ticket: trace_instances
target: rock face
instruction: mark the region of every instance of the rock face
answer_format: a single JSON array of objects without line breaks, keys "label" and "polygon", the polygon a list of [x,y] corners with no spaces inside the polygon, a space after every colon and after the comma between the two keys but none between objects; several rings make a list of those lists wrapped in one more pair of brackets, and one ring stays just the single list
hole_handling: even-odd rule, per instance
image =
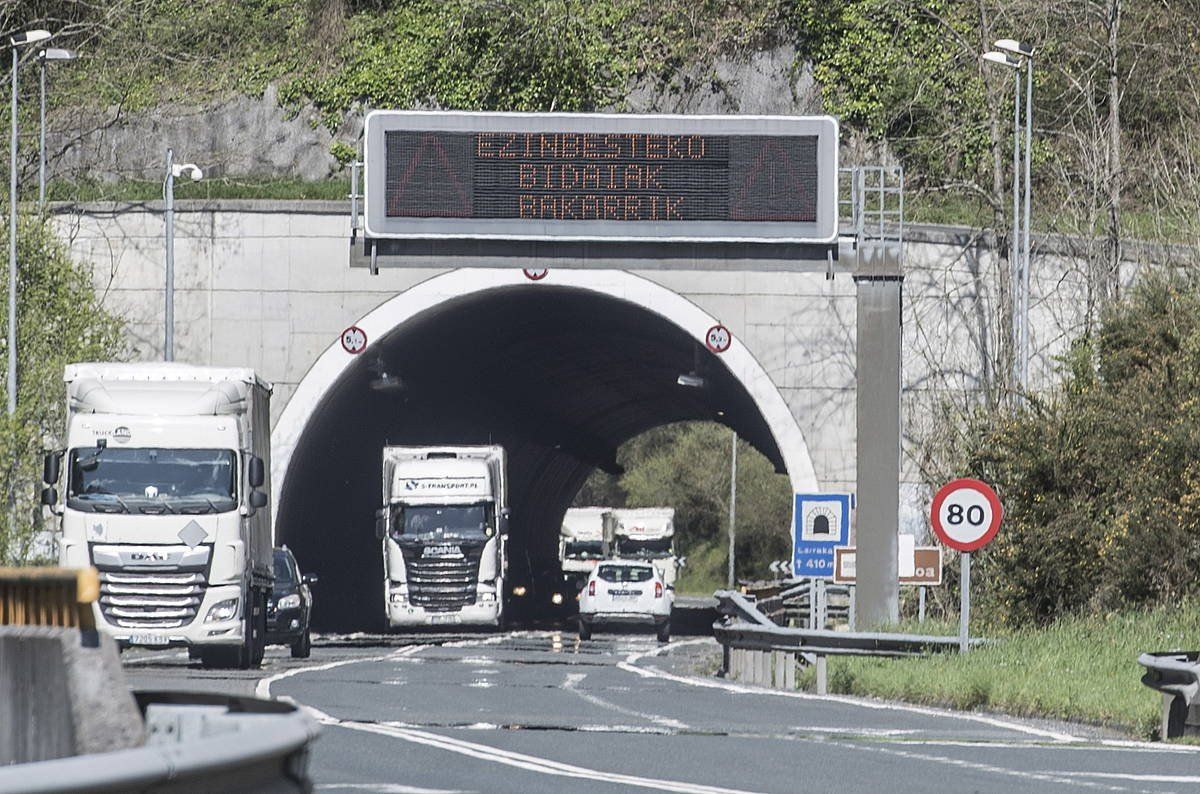
[{"label": "rock face", "polygon": [[[308,181],[322,180],[342,170],[330,149],[335,139],[353,145],[361,134],[361,115],[350,114],[335,135],[319,123],[312,110],[294,114],[280,107],[273,87],[261,97],[236,97],[205,106],[167,105],[137,115],[122,115],[114,111],[95,117],[74,116],[65,124],[53,119],[48,137],[51,176],[83,176],[108,182],[129,179],[161,179],[167,147],[174,148],[176,162],[195,162],[211,177],[297,178]],[[719,58],[713,63],[688,67],[666,82],[642,82],[631,87],[624,106],[627,111],[696,114],[820,114],[820,100],[809,65],[797,65],[794,48],[789,45],[753,53],[741,59]]]}]

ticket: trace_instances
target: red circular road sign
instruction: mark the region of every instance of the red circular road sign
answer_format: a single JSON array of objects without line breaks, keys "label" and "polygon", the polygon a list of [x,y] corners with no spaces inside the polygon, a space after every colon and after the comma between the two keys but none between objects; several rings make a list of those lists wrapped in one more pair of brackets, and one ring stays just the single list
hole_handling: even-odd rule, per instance
[{"label": "red circular road sign", "polygon": [[531,281],[538,281],[543,279],[548,275],[549,269],[547,268],[527,268],[523,270],[524,275]]},{"label": "red circular road sign", "polygon": [[357,326],[350,326],[343,331],[340,338],[341,344],[346,352],[355,355],[363,352],[367,346],[368,339],[366,333],[362,329]]},{"label": "red circular road sign", "polygon": [[991,486],[979,480],[971,478],[959,478],[948,483],[937,491],[931,505],[931,521],[934,532],[944,545],[961,552],[974,552],[989,543],[997,534],[1003,518],[1003,509],[999,498]]},{"label": "red circular road sign", "polygon": [[705,341],[707,347],[714,353],[722,353],[728,350],[732,341],[732,333],[724,326],[719,324],[713,326],[706,332]]}]

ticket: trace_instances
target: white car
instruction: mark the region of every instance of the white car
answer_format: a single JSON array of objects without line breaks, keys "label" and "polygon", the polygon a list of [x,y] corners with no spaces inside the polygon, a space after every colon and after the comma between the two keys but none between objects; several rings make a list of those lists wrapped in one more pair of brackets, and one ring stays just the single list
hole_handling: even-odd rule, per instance
[{"label": "white car", "polygon": [[660,642],[668,642],[670,634],[670,620],[674,598],[674,589],[668,586],[655,566],[648,562],[624,561],[606,561],[599,564],[591,573],[580,595],[579,610],[579,639],[589,639],[596,625],[633,624],[653,624],[656,628]]}]

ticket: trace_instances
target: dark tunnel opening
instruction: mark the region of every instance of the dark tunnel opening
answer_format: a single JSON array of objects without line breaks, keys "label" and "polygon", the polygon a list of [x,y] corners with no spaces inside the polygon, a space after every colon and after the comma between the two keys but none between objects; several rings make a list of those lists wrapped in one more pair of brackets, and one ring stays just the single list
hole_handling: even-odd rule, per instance
[{"label": "dark tunnel opening", "polygon": [[[615,471],[619,445],[655,426],[686,420],[714,420],[733,428],[783,472],[782,456],[762,414],[741,383],[703,343],[663,317],[636,304],[586,290],[542,285],[500,288],[447,301],[399,326],[364,352],[325,395],[296,446],[277,510],[276,539],[293,549],[303,569],[320,575],[312,625],[323,631],[381,630],[384,625],[382,554],[374,532],[374,512],[381,502],[380,452],[384,445],[502,444],[508,452],[510,508],[509,581],[536,584],[558,574],[557,541],[562,516],[593,468]],[[703,389],[679,385],[679,375],[696,372],[704,378]]]}]

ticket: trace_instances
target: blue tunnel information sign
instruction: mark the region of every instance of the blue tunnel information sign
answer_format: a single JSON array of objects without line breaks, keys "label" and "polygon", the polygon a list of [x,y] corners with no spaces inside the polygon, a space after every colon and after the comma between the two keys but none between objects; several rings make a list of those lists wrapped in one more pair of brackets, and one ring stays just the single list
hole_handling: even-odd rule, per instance
[{"label": "blue tunnel information sign", "polygon": [[850,545],[850,518],[854,503],[853,494],[795,494],[792,573],[794,577],[819,578],[832,579],[834,575],[834,548]]}]

